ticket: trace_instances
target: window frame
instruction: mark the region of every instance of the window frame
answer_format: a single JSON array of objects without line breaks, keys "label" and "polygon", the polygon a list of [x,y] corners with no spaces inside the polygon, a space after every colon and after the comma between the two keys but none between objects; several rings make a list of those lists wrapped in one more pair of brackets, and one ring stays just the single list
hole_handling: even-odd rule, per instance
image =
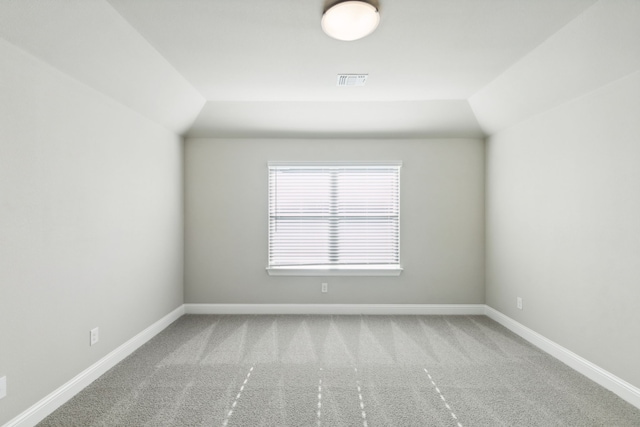
[{"label": "window frame", "polygon": [[[267,229],[267,273],[272,276],[399,276],[403,270],[400,261],[400,226],[401,216],[400,211],[401,173],[402,161],[381,161],[373,162],[351,161],[333,161],[329,162],[309,161],[269,161],[267,166],[268,186],[271,187],[271,170],[279,168],[323,168],[351,168],[383,167],[396,168],[398,172],[397,191],[398,205],[397,242],[398,246],[397,250],[398,264],[326,264],[321,266],[313,265],[270,265],[271,231]],[[271,197],[270,188],[268,188],[267,207],[267,220],[268,228],[271,228],[271,214],[270,209]]]}]

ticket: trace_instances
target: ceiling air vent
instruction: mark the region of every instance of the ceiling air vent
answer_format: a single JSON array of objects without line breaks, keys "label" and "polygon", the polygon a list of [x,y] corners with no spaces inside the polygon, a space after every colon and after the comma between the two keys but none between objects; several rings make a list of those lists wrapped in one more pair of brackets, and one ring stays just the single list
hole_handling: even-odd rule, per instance
[{"label": "ceiling air vent", "polygon": [[337,86],[341,87],[348,86],[364,86],[368,76],[368,74],[339,74],[337,77]]}]

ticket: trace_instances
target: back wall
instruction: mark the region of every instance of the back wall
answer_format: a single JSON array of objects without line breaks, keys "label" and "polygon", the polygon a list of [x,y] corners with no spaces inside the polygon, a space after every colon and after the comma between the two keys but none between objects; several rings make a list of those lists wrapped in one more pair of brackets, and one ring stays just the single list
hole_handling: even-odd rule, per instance
[{"label": "back wall", "polygon": [[[401,304],[476,304],[484,302],[484,142],[477,139],[376,140],[254,139],[206,139],[192,138],[185,141],[185,303],[264,303]],[[401,260],[404,270],[400,277],[295,277],[269,276],[265,269],[267,262],[267,161],[353,160],[360,161],[401,160]],[[329,293],[323,294],[320,290],[321,282],[329,283]]]}]

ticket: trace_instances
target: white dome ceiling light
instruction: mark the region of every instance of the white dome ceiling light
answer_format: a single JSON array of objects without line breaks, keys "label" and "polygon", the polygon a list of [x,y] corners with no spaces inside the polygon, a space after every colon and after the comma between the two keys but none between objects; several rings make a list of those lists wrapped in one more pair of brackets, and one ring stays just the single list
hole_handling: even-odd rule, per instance
[{"label": "white dome ceiling light", "polygon": [[377,27],[380,20],[380,16],[377,8],[373,5],[363,0],[355,1],[342,1],[325,10],[321,21],[321,25],[324,32],[331,37],[339,40],[348,41],[358,40],[372,33]]}]

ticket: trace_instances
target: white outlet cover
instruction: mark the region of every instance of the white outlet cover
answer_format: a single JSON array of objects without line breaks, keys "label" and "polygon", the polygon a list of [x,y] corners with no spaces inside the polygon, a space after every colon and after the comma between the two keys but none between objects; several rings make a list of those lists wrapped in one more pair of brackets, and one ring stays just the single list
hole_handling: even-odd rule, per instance
[{"label": "white outlet cover", "polygon": [[6,397],[7,393],[7,385],[6,376],[2,376],[4,377],[0,377],[0,399]]},{"label": "white outlet cover", "polygon": [[99,340],[99,328],[96,327],[90,331],[90,345],[92,346],[98,342]]}]

